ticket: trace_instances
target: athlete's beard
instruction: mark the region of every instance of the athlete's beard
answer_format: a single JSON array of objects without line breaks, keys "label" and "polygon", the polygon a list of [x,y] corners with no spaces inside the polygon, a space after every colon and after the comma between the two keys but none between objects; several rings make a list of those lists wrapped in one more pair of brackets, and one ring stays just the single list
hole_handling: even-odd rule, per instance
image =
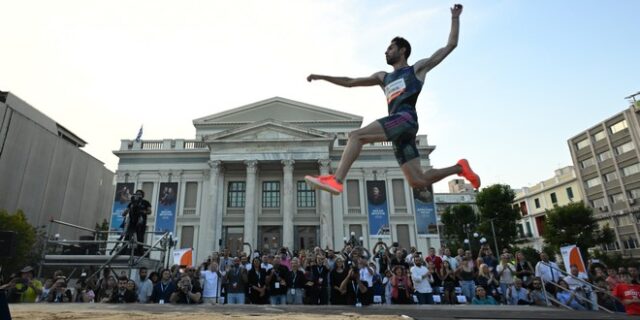
[{"label": "athlete's beard", "polygon": [[399,61],[399,57],[397,56],[387,56],[386,59],[387,64],[392,66]]}]

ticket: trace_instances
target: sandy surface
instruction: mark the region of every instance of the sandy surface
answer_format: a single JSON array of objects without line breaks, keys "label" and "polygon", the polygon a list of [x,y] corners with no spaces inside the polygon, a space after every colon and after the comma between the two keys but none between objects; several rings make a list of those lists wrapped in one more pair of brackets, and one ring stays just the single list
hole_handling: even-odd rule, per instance
[{"label": "sandy surface", "polygon": [[449,320],[472,319],[525,319],[552,320],[565,319],[569,320],[600,319],[628,319],[627,315],[587,311],[582,312],[570,311],[558,308],[548,308],[528,306],[451,305],[437,305],[371,306],[360,308],[348,306],[300,306],[214,305],[178,305],[130,304],[102,304],[86,303],[44,304],[13,304],[9,307],[14,320],[64,320],[68,319],[105,320],[148,320],[152,319],[191,320],[199,319],[210,320],[237,320],[241,319],[262,320],[293,320],[297,319],[308,320],[404,320],[413,319],[422,320],[445,319]]},{"label": "sandy surface", "polygon": [[213,320],[239,320],[243,319],[260,320],[300,319],[305,320],[362,320],[403,319],[403,317],[395,315],[361,315],[357,313],[345,312],[339,312],[327,309],[325,314],[317,314],[288,311],[270,307],[239,309],[219,308],[208,306],[183,307],[167,306],[156,306],[151,309],[145,306],[140,310],[140,305],[128,307],[124,305],[119,306],[96,304],[97,305],[77,304],[56,305],[44,304],[10,305],[11,315],[14,320],[64,320],[68,319],[105,320],[144,320],[153,319],[190,320],[194,319]]},{"label": "sandy surface", "polygon": [[66,311],[53,313],[40,311],[36,312],[20,311],[18,312],[12,312],[12,318],[22,320],[54,320],[73,319],[110,320],[131,319],[138,320],[155,319],[190,320],[195,319],[218,320],[234,319],[235,320],[246,319],[265,320],[288,319],[317,320],[317,319],[332,320],[354,320],[365,319],[369,320],[380,319],[403,319],[399,316],[365,315],[349,315],[345,314],[339,315],[327,315],[289,314],[272,314],[268,315],[252,314],[228,314],[206,313],[178,313],[174,312],[166,313],[134,312],[125,312],[127,311],[98,313],[92,312],[80,312]]}]

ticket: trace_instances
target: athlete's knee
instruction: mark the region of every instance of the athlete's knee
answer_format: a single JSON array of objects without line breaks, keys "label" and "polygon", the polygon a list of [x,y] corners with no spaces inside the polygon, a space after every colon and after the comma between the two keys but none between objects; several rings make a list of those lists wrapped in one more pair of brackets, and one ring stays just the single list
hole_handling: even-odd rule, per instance
[{"label": "athlete's knee", "polygon": [[421,188],[426,186],[426,180],[421,177],[412,176],[408,176],[407,179],[407,181],[412,188]]},{"label": "athlete's knee", "polygon": [[348,136],[350,140],[356,141],[362,144],[364,144],[365,143],[364,138],[365,140],[365,136],[361,130],[355,130],[351,132],[350,132]]}]

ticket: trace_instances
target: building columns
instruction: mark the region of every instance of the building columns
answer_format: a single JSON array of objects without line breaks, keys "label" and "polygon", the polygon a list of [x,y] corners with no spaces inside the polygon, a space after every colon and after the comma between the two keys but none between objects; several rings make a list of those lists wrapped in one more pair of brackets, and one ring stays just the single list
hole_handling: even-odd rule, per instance
[{"label": "building columns", "polygon": [[[329,192],[321,191],[320,194],[320,232],[321,236],[320,243],[321,248],[326,248],[327,246],[330,248],[334,248],[333,243],[333,230],[331,220],[331,195]],[[317,162],[320,164],[320,175],[325,175],[329,174],[330,168],[330,159],[322,159]]]},{"label": "building columns", "polygon": [[258,167],[258,160],[248,160],[244,162],[246,165],[246,197],[244,215],[244,237],[243,242],[248,243],[255,249],[257,245],[256,236],[257,225],[256,227],[257,217],[255,209],[256,187],[256,179]]},{"label": "building columns", "polygon": [[284,180],[283,187],[283,232],[282,236],[283,242],[283,246],[288,248],[293,249],[294,245],[294,228],[293,223],[294,201],[294,196],[295,192],[293,184],[293,180],[294,160],[282,160],[284,174],[283,179]]},{"label": "building columns", "polygon": [[210,168],[208,178],[208,189],[206,209],[201,211],[200,239],[199,250],[204,257],[204,252],[209,253],[219,248],[217,238],[219,238],[221,234],[221,214],[217,209],[219,186],[218,181],[222,167],[222,161],[209,160],[208,164]]}]

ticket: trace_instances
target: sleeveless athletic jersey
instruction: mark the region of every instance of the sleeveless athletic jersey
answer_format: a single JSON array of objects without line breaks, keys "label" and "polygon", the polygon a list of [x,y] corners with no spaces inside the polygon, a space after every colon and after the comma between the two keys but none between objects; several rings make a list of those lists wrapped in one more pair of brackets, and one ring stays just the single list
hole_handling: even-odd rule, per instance
[{"label": "sleeveless athletic jersey", "polygon": [[391,73],[386,74],[383,81],[385,94],[387,98],[389,115],[404,111],[416,113],[415,106],[419,95],[424,84],[416,76],[413,66],[407,66],[407,67],[397,70]]}]

